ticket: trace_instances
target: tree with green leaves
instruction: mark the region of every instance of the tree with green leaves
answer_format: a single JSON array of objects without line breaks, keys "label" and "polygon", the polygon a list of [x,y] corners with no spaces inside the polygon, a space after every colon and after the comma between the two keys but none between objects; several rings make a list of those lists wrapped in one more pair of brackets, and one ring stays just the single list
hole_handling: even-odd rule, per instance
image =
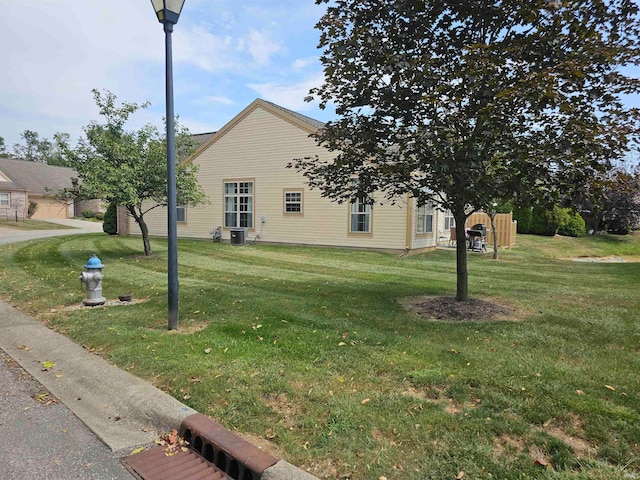
[{"label": "tree with green leaves", "polygon": [[8,153],[6,149],[5,141],[3,137],[0,136],[0,156],[6,156]]},{"label": "tree with green leaves", "polygon": [[[315,134],[316,141],[337,154],[332,161],[323,162],[315,158],[296,159],[291,165],[304,173],[311,187],[319,188],[326,197],[341,202],[361,199],[392,202],[409,193],[421,204],[432,202],[451,211],[460,228],[473,211],[484,209],[495,199],[525,203],[537,200],[551,201],[589,182],[597,173],[609,170],[611,161],[622,157],[640,130],[640,111],[624,106],[620,94],[640,94],[640,81],[624,73],[623,66],[640,64],[640,22],[636,0],[506,0],[499,2],[438,0],[316,0],[316,4],[329,4],[318,25],[326,83],[311,90],[309,99],[318,98],[322,108],[333,103],[338,117]],[[457,229],[457,301],[469,299],[467,261],[463,228]]]},{"label": "tree with green leaves", "polygon": [[[21,135],[22,143],[14,144],[12,154],[13,158],[25,161],[39,162],[59,166],[66,166],[63,154],[64,147],[69,141],[70,136],[66,133],[55,133],[52,142],[47,138],[41,138],[37,132],[29,130],[25,130]],[[0,145],[0,154],[2,154],[2,145]]]},{"label": "tree with green leaves", "polygon": [[14,144],[13,149],[13,157],[20,160],[35,162],[46,163],[46,159],[49,155],[52,148],[52,144],[47,138],[41,138],[37,132],[29,130],[26,130],[20,135],[23,143]]},{"label": "tree with green leaves", "polygon": [[[105,118],[103,123],[93,122],[84,128],[84,136],[74,149],[67,147],[65,154],[69,166],[77,170],[81,183],[82,189],[103,200],[124,206],[137,223],[142,234],[145,256],[152,254],[145,214],[157,207],[167,207],[167,174],[165,137],[153,125],[147,125],[135,131],[126,130],[125,125],[130,116],[142,108],[146,108],[148,103],[141,105],[125,102],[118,104],[116,96],[108,91],[102,93],[93,89],[93,94],[101,116]],[[180,163],[176,169],[177,201],[179,205],[194,206],[204,203],[207,199],[197,180],[197,166],[192,163]],[[194,151],[191,136],[186,129],[176,126],[176,151],[185,156]]]}]

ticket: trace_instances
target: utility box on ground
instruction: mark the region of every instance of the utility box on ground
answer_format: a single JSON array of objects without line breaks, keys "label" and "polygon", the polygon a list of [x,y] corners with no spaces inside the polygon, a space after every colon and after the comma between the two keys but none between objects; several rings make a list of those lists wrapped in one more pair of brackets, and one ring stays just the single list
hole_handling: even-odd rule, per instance
[{"label": "utility box on ground", "polygon": [[238,229],[231,229],[230,234],[230,241],[231,245],[234,245],[238,246],[246,244],[246,231],[243,227]]}]

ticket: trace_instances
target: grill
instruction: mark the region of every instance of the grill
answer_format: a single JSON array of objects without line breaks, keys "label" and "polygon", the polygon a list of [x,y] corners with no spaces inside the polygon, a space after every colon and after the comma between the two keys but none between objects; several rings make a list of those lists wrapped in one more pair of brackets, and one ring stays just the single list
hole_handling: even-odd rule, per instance
[{"label": "grill", "polygon": [[486,242],[487,228],[485,224],[474,224],[471,228],[466,230],[467,240],[468,240],[467,249],[471,251],[486,251]]}]

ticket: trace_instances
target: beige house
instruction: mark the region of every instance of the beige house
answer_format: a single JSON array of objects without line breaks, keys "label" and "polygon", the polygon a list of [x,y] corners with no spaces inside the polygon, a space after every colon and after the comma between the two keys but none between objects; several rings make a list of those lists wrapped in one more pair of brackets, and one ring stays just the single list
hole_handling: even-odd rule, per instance
[{"label": "beige house", "polygon": [[[222,239],[234,243],[259,242],[346,247],[414,253],[433,248],[439,243],[447,244],[453,220],[452,216],[428,206],[417,208],[414,200],[408,196],[398,199],[395,205],[366,205],[359,202],[338,204],[320,196],[320,191],[309,188],[303,175],[285,166],[295,158],[317,155],[321,159],[330,159],[333,155],[308,136],[322,126],[321,122],[260,99],[253,102],[221,129],[204,141],[189,160],[199,165],[199,182],[209,198],[209,204],[193,208],[178,207],[178,236],[182,238],[210,239],[217,226],[222,227]],[[167,209],[156,208],[145,216],[151,236],[167,236]],[[136,228],[131,228],[131,234],[139,234]]]},{"label": "beige house", "polygon": [[0,218],[23,220],[27,218],[29,203],[33,202],[37,205],[32,218],[71,218],[74,214],[74,204],[70,201],[61,201],[55,198],[55,194],[60,190],[71,186],[71,178],[78,175],[70,168],[47,165],[43,163],[0,158]]}]

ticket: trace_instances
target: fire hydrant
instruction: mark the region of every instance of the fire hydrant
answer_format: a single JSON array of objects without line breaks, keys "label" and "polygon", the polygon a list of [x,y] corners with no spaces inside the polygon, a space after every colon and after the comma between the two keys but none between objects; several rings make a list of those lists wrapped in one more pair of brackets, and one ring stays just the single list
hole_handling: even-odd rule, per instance
[{"label": "fire hydrant", "polygon": [[107,299],[102,296],[102,270],[104,266],[99,258],[94,253],[88,260],[86,265],[84,267],[87,271],[82,273],[79,278],[82,283],[86,283],[86,293],[87,297],[83,300],[83,304],[87,306],[94,306],[103,305]]}]

